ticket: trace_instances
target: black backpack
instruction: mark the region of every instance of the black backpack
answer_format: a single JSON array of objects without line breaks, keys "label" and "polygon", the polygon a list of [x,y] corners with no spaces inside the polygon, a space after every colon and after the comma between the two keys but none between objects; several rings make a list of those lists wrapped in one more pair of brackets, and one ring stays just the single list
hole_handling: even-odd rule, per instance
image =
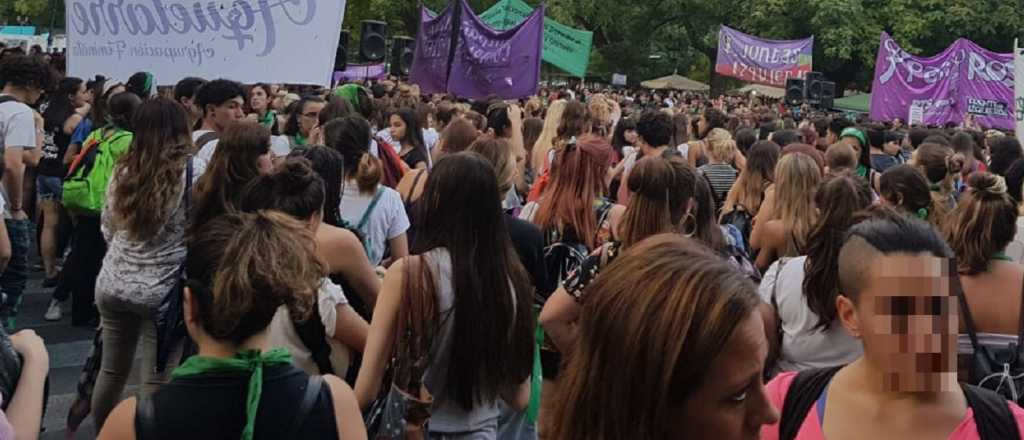
[{"label": "black backpack", "polygon": [[[973,350],[968,369],[969,373],[969,383],[989,389],[1018,404],[1024,402],[1024,354],[1021,346],[1024,341],[1024,300],[1022,300],[1019,318],[1017,341],[1004,347],[993,347],[980,344],[978,339],[975,322],[963,291],[959,276],[955,276],[952,280],[951,288],[959,300],[960,310]],[[956,270],[955,266],[950,270]]]},{"label": "black backpack", "polygon": [[[801,371],[797,374],[788,390],[785,398],[779,423],[779,440],[791,440],[795,439],[809,411],[841,366],[837,367]],[[969,407],[973,409],[976,426],[981,440],[1021,439],[1016,420],[1007,401],[1000,395],[990,390],[970,385],[961,385]]]},{"label": "black backpack", "polygon": [[749,211],[744,206],[737,204],[733,210],[723,215],[720,222],[721,225],[731,225],[737,229],[741,233],[743,241],[743,245],[745,249],[749,249],[749,241],[752,230],[753,217]]},{"label": "black backpack", "polygon": [[[549,276],[556,277],[559,285],[572,273],[579,268],[592,250],[577,237],[575,231],[559,234],[555,231],[550,231],[548,239],[549,244],[544,249],[544,262]],[[606,221],[613,206],[610,202],[604,202],[595,210],[599,226]]]}]

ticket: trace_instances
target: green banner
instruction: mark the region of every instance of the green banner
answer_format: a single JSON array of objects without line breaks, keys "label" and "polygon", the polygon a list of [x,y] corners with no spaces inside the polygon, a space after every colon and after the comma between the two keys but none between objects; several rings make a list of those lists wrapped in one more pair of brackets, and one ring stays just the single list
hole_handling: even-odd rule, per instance
[{"label": "green banner", "polygon": [[[543,60],[577,77],[585,77],[590,58],[593,36],[592,32],[575,29],[545,17],[544,26]],[[495,29],[504,30],[512,28],[518,25],[532,13],[533,8],[521,0],[502,0],[480,15],[480,19]]]}]

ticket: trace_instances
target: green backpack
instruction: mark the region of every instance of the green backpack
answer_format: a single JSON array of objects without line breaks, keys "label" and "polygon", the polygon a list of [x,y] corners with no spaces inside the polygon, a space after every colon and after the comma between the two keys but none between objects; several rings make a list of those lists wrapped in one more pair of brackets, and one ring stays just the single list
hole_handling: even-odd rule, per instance
[{"label": "green backpack", "polygon": [[74,160],[63,186],[63,204],[71,213],[98,216],[102,211],[108,185],[118,159],[132,146],[133,133],[125,130],[108,126],[92,132],[83,145],[82,151]]}]

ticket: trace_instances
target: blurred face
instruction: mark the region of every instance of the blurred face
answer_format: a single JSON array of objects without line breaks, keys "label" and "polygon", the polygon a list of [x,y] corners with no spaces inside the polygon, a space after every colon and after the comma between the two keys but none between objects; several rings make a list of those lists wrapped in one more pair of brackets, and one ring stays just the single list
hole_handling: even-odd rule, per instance
[{"label": "blurred face", "polygon": [[301,132],[304,136],[308,136],[310,131],[317,125],[320,111],[325,107],[325,103],[315,102],[306,102],[303,107],[299,119]]},{"label": "blurred face", "polygon": [[267,110],[269,101],[265,89],[261,87],[254,87],[250,92],[250,107],[255,111],[261,113]]},{"label": "blurred face", "polygon": [[958,303],[950,292],[947,260],[924,254],[897,254],[879,257],[868,269],[856,305],[843,295],[836,301],[840,318],[850,333],[863,339],[865,360],[882,373],[877,385],[882,392],[926,392],[953,391],[957,385],[957,363]]},{"label": "blurred face", "polygon": [[91,102],[92,98],[92,93],[86,89],[84,82],[79,86],[77,91],[69,96],[69,100],[73,103],[73,107],[78,108],[83,106]]},{"label": "blurred face", "polygon": [[405,140],[407,127],[404,121],[397,115],[391,115],[389,122],[390,124],[389,130],[392,138],[400,142]]},{"label": "blurred face", "polygon": [[675,432],[684,432],[686,438],[697,438],[723,440],[757,439],[762,425],[775,423],[780,415],[768,400],[762,380],[762,370],[768,351],[768,347],[761,315],[755,310],[737,326],[719,354],[707,367],[710,372],[699,388],[687,400],[679,410]]},{"label": "blurred face", "polygon": [[219,105],[207,105],[206,108],[207,113],[206,117],[212,120],[214,127],[218,130],[222,130],[231,124],[236,122],[244,117],[243,110],[243,106],[244,102],[242,97],[238,96],[227,101]]},{"label": "blurred face", "polygon": [[624,137],[627,143],[631,144],[631,145],[636,143],[638,136],[636,131],[631,129],[630,130],[626,130],[624,133]]},{"label": "blurred face", "polygon": [[702,114],[698,120],[697,126],[698,132],[699,133],[705,133],[708,127],[708,123],[706,119]]}]

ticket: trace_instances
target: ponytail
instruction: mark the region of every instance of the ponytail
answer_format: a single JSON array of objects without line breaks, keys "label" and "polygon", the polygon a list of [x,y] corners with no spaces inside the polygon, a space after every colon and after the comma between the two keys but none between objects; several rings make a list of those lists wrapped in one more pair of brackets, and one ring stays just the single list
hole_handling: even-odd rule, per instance
[{"label": "ponytail", "polygon": [[357,181],[358,188],[361,193],[374,193],[382,178],[383,174],[382,166],[379,159],[368,153],[364,153],[359,160],[354,175],[348,176],[353,178]]}]

